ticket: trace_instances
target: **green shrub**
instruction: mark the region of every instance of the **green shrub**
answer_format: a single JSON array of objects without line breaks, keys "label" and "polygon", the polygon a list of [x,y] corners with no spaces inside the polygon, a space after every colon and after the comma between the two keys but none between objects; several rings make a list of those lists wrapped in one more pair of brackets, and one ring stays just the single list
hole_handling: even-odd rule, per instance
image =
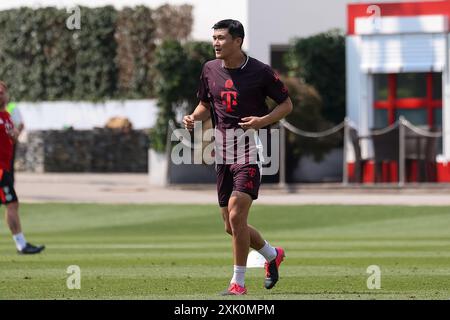
[{"label": "green shrub", "polygon": [[165,149],[167,133],[167,128],[169,120],[176,122],[175,115],[178,110],[184,114],[192,112],[199,102],[196,96],[198,87],[202,66],[206,61],[214,58],[213,50],[211,44],[206,42],[190,42],[183,44],[174,40],[166,40],[158,47],[156,52],[155,77],[155,89],[158,100],[158,104],[159,111],[156,125],[152,131],[151,138],[152,146],[155,150],[162,151]]},{"label": "green shrub", "polygon": [[[285,119],[294,126],[308,132],[319,132],[324,131],[334,126],[332,122],[326,120],[322,114],[323,103],[322,99],[314,87],[310,85],[303,83],[297,78],[282,78],[288,88],[290,97],[294,106],[293,111]],[[313,156],[316,161],[320,161],[328,151],[340,145],[342,138],[342,130],[338,133],[321,138],[312,138],[300,136],[286,129],[286,161],[288,177],[292,176],[300,158],[307,155]]]},{"label": "green shrub", "polygon": [[321,96],[323,103],[323,116],[328,120],[336,124],[342,122],[345,116],[346,101],[345,48],[345,36],[340,30],[332,30],[331,31],[305,38],[295,39],[292,43],[292,48],[287,55],[285,63],[290,71],[290,75],[303,79],[306,83],[313,86]]},{"label": "green shrub", "polygon": [[12,99],[16,101],[77,100],[95,101],[109,99],[137,99],[154,97],[153,83],[154,73],[153,67],[156,44],[165,39],[186,40],[190,34],[192,26],[192,7],[188,5],[176,6],[164,5],[154,10],[141,6],[116,11],[112,6],[95,8],[81,7],[81,30],[68,30],[65,22],[72,14],[63,9],[58,9],[50,7],[37,9],[23,8],[0,12],[0,26],[2,33],[0,40],[0,78],[9,84]]}]

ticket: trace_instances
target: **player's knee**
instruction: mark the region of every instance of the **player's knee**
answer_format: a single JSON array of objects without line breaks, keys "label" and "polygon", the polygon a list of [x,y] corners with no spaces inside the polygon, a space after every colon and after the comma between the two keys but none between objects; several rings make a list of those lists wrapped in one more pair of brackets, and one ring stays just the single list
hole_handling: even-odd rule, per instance
[{"label": "player's knee", "polygon": [[234,212],[230,212],[230,216],[229,221],[231,228],[232,231],[235,230],[242,228],[242,227],[247,225],[247,223],[243,218],[241,213],[240,215],[238,211],[232,211]]}]

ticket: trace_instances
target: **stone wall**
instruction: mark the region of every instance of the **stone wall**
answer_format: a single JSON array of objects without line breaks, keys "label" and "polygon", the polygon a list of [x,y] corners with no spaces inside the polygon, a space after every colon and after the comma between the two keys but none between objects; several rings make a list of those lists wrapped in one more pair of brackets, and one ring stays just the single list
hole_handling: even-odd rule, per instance
[{"label": "stone wall", "polygon": [[132,130],[128,132],[110,129],[100,128],[88,131],[70,130],[31,131],[27,133],[26,141],[19,143],[16,158],[16,170],[32,172],[147,172],[148,164],[148,132],[144,130]]}]

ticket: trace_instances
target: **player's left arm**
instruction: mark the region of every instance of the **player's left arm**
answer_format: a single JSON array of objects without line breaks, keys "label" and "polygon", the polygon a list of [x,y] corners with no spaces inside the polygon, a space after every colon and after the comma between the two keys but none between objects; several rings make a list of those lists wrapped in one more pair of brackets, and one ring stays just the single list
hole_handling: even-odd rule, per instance
[{"label": "player's left arm", "polygon": [[252,116],[250,117],[246,117],[242,118],[239,124],[243,129],[252,129],[259,130],[259,129],[270,125],[282,119],[292,112],[293,108],[291,99],[288,96],[284,101],[275,107],[270,113],[265,116],[261,117]]}]

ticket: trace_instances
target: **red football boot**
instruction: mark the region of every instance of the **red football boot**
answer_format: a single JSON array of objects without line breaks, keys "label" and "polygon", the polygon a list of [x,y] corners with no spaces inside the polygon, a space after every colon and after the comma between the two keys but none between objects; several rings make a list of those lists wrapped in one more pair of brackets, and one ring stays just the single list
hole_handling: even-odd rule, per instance
[{"label": "red football boot", "polygon": [[221,293],[221,295],[225,296],[228,295],[243,295],[247,294],[247,290],[246,288],[241,286],[236,283],[231,283],[228,288],[228,289]]},{"label": "red football boot", "polygon": [[279,274],[278,270],[281,263],[284,259],[285,255],[284,250],[280,247],[275,248],[277,253],[277,254],[276,258],[269,262],[265,262],[265,268],[266,272],[264,285],[266,289],[270,289],[274,287],[277,282],[279,278]]}]

